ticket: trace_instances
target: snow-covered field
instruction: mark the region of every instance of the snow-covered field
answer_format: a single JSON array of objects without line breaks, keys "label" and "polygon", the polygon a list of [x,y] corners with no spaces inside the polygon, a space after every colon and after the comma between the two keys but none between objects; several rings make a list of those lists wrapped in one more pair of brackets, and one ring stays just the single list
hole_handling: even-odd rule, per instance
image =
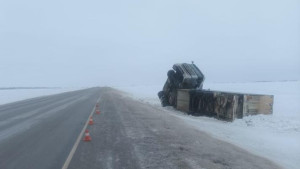
[{"label": "snow-covered field", "polygon": [[51,88],[49,89],[23,89],[5,90],[0,90],[0,105],[13,102],[27,99],[37,97],[55,94],[66,92],[70,91],[79,90],[79,88]]},{"label": "snow-covered field", "polygon": [[205,83],[204,88],[206,89],[237,92],[247,93],[268,94],[274,95],[274,100],[273,115],[264,115],[250,116],[243,119],[238,119],[231,123],[217,120],[213,118],[189,116],[170,107],[164,108],[160,107],[160,103],[157,97],[157,92],[161,90],[162,85],[154,86],[140,86],[118,87],[118,89],[125,91],[131,94],[131,96],[143,102],[151,104],[165,110],[164,111],[184,120],[187,123],[199,130],[204,131],[217,138],[234,144],[247,150],[253,153],[267,158],[288,169],[298,169],[300,165],[300,81],[288,81],[286,82],[264,82],[242,83]]}]

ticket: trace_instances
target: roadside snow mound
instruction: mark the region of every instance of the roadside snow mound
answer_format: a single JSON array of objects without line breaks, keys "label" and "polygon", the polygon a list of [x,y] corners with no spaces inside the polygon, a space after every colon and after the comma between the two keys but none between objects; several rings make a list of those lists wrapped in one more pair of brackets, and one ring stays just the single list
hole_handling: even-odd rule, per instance
[{"label": "roadside snow mound", "polygon": [[232,143],[253,153],[267,158],[288,169],[297,169],[300,165],[300,103],[300,81],[288,81],[284,82],[264,82],[242,83],[204,83],[204,89],[238,92],[244,93],[265,94],[274,95],[273,115],[260,115],[244,117],[243,119],[237,119],[233,122],[226,122],[207,117],[200,117],[190,116],[171,107],[161,108],[159,100],[156,93],[161,90],[162,86],[157,85],[153,86],[135,86],[121,87],[117,88],[132,94],[131,95],[132,97],[146,103],[148,103],[166,111],[166,112],[183,120],[188,124],[199,130],[206,132],[216,138]]}]

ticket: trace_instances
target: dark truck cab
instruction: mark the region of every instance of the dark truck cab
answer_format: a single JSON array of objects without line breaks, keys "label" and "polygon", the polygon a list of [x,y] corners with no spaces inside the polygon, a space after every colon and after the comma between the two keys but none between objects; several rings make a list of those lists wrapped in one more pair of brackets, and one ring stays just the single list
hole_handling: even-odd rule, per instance
[{"label": "dark truck cab", "polygon": [[205,78],[203,74],[195,64],[192,64],[182,63],[180,64],[174,64],[173,66],[173,70],[169,70],[167,74],[168,78],[164,85],[163,90],[158,93],[158,96],[160,100],[163,107],[166,106],[176,106],[176,102],[177,90],[180,89],[202,89],[203,85],[204,79]]}]

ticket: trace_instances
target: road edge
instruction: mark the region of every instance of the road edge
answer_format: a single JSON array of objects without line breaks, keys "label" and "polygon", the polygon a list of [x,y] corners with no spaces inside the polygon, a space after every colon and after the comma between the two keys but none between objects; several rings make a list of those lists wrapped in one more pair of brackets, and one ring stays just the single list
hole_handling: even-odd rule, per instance
[{"label": "road edge", "polygon": [[[94,106],[92,111],[88,117],[88,118],[82,130],[77,138],[77,139],[72,148],[62,168],[63,169],[67,169],[73,157],[80,142],[85,130],[86,130],[90,117],[92,117],[92,115],[95,111],[96,110],[96,106]],[[99,102],[100,98],[100,96],[97,100],[97,104]]]}]

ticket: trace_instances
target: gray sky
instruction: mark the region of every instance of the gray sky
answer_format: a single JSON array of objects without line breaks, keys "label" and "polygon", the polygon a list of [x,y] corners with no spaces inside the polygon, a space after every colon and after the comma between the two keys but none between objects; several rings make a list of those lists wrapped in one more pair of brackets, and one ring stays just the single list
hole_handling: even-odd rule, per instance
[{"label": "gray sky", "polygon": [[47,2],[38,0],[0,0],[0,86],[82,86],[163,84],[166,79],[166,73],[174,63],[194,61],[206,76],[206,81],[226,82],[231,81],[237,82],[271,80],[300,80],[300,0],[205,0],[186,0],[182,1],[172,0],[119,0],[102,1],[96,0],[65,0],[67,1],[53,0]]}]

